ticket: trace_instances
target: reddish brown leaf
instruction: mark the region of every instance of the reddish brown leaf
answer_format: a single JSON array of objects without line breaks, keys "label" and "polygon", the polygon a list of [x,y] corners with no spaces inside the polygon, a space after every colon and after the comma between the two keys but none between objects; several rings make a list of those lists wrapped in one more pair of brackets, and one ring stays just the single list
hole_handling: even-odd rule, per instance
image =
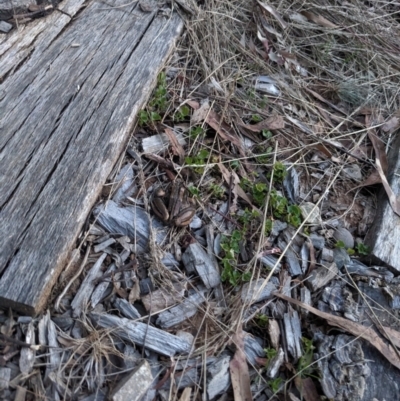
[{"label": "reddish brown leaf", "polygon": [[165,132],[171,144],[172,150],[173,148],[173,153],[179,156],[180,165],[184,162],[185,152],[182,146],[179,142],[173,130],[169,128],[165,128]]}]

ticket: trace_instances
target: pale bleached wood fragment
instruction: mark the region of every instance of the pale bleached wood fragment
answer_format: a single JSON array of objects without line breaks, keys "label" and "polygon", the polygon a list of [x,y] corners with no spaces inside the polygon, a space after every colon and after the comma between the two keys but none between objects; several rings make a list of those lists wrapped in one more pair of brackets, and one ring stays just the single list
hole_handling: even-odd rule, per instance
[{"label": "pale bleached wood fragment", "polygon": [[[143,139],[142,141],[143,153],[146,154],[158,153],[167,149],[171,145],[167,135],[165,134],[158,134]],[[180,145],[184,146],[186,145],[186,141],[182,133],[171,130],[171,131],[175,136],[177,140]]]},{"label": "pale bleached wood fragment", "polygon": [[[35,360],[36,352],[33,348],[29,347],[23,347],[20,353],[19,366],[21,373],[27,375],[32,371]],[[27,325],[25,337],[25,342],[31,345],[35,345],[35,331],[33,321]]]},{"label": "pale bleached wood fragment", "polygon": [[191,348],[191,344],[179,337],[173,335],[162,330],[155,328],[144,323],[131,321],[125,318],[121,318],[107,314],[102,314],[91,312],[90,316],[94,323],[100,328],[111,329],[111,334],[140,346],[143,346],[159,354],[167,356],[173,356],[178,353],[186,354],[190,352]]},{"label": "pale bleached wood fragment", "polygon": [[128,374],[124,379],[120,381],[114,389],[111,395],[111,401],[140,401],[147,391],[151,385],[153,381],[153,377],[150,366],[147,360],[143,360],[137,367],[134,371]]}]

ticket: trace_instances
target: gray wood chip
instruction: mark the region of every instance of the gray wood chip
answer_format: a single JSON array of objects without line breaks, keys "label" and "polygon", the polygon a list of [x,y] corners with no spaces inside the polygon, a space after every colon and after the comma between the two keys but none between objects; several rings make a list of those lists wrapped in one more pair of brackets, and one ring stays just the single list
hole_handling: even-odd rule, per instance
[{"label": "gray wood chip", "polygon": [[217,286],[221,283],[220,274],[212,259],[204,250],[200,245],[201,244],[197,243],[190,244],[182,256],[182,260],[188,273],[190,274],[194,271],[196,271],[200,277],[204,285],[209,289],[213,288]]},{"label": "gray wood chip", "polygon": [[313,292],[314,291],[324,286],[327,284],[338,275],[339,271],[334,261],[330,265],[326,266],[321,266],[313,270],[309,276],[306,280],[306,282]]},{"label": "gray wood chip", "polygon": [[79,317],[82,311],[88,304],[90,298],[95,287],[95,280],[101,277],[101,268],[104,261],[108,253],[103,253],[100,257],[92,267],[84,279],[79,289],[71,303],[71,307],[73,310],[73,317]]},{"label": "gray wood chip", "polygon": [[144,346],[144,347],[162,355],[168,356],[172,356],[178,353],[188,354],[191,349],[191,344],[183,339],[168,333],[162,330],[155,328],[144,323],[131,321],[125,318],[120,318],[112,315],[95,313],[90,313],[90,317],[97,326],[103,328],[112,329],[111,333],[116,336],[140,346]]},{"label": "gray wood chip", "polygon": [[196,314],[198,309],[198,306],[205,302],[206,300],[204,292],[196,292],[192,294],[179,305],[171,308],[166,311],[160,313],[157,319],[156,324],[162,328],[165,329],[172,327],[188,319]]},{"label": "gray wood chip", "polygon": [[241,293],[241,297],[242,301],[251,304],[264,300],[272,296],[272,293],[277,290],[279,283],[278,279],[276,277],[272,277],[266,284],[264,279],[260,279],[254,282],[246,283],[243,286]]}]

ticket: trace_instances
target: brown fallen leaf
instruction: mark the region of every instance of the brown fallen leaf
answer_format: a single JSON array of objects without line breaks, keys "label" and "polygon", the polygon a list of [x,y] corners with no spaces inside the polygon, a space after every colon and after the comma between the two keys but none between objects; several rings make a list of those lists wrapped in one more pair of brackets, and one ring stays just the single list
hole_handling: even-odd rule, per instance
[{"label": "brown fallen leaf", "polygon": [[233,337],[233,341],[236,346],[236,351],[234,356],[230,362],[230,372],[235,401],[249,401],[253,400],[250,385],[250,379],[248,367],[244,350],[244,332],[239,328]]},{"label": "brown fallen leaf", "polygon": [[165,133],[167,136],[171,144],[172,150],[173,148],[173,153],[179,156],[179,160],[180,164],[183,164],[185,155],[185,152],[182,146],[179,142],[173,130],[169,128],[165,128]]},{"label": "brown fallen leaf", "polygon": [[309,20],[321,26],[328,28],[339,29],[340,27],[334,24],[321,15],[315,14],[308,11],[304,11],[300,13],[303,15]]},{"label": "brown fallen leaf", "polygon": [[234,195],[233,204],[237,204],[237,197],[239,196],[251,206],[253,207],[252,203],[250,199],[244,191],[239,185],[240,181],[239,177],[237,175],[234,171],[230,172],[222,163],[218,163],[218,166],[227,184],[230,185],[231,183],[231,177],[233,177],[233,185],[232,192]]},{"label": "brown fallen leaf", "polygon": [[307,310],[315,315],[325,319],[330,325],[341,328],[345,331],[350,333],[355,336],[362,338],[377,349],[392,365],[400,369],[400,359],[397,354],[395,349],[390,345],[383,341],[375,331],[370,327],[363,326],[359,324],[344,318],[320,311],[317,309],[300,301],[294,299],[282,294],[275,292],[274,295],[280,298]]},{"label": "brown fallen leaf", "polygon": [[241,122],[239,122],[240,125],[245,128],[253,132],[260,132],[265,129],[266,130],[272,130],[283,129],[285,126],[284,120],[282,116],[272,116],[268,118],[255,124],[245,124]]},{"label": "brown fallen leaf", "polygon": [[321,401],[321,398],[317,391],[316,387],[313,381],[310,377],[306,378],[301,378],[300,376],[296,376],[295,380],[295,384],[297,389],[300,393],[302,397],[305,401]]},{"label": "brown fallen leaf", "polygon": [[[214,110],[210,109],[205,116],[205,120],[218,134],[222,139],[236,146],[241,156],[245,158],[246,155],[243,149],[241,140],[233,131],[231,127],[225,122],[222,119]],[[186,103],[195,110],[199,110],[200,106],[198,102],[190,100],[189,99]],[[249,169],[250,169],[245,160],[243,160],[243,164]]]}]

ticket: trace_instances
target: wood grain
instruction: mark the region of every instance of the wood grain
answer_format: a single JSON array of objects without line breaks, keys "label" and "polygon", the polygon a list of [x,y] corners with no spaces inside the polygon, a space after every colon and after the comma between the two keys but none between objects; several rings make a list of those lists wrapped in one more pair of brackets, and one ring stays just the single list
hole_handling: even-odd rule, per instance
[{"label": "wood grain", "polygon": [[[386,192],[382,189],[377,202],[378,207],[374,222],[366,237],[365,242],[371,249],[370,257],[372,263],[387,265],[394,273],[400,272],[400,218],[393,210],[391,206]],[[399,156],[400,144],[400,136],[398,132],[393,137],[394,139],[390,145],[390,149],[388,153],[388,172],[387,177],[389,185],[396,196],[399,197],[400,193],[400,178],[398,174],[400,167],[400,160]]]},{"label": "wood grain", "polygon": [[[112,7],[104,3],[92,2],[73,19],[64,14],[59,17],[64,25],[55,34],[53,26],[48,27],[52,37],[46,40],[44,30],[37,37],[38,42],[29,42],[29,58],[22,50],[1,52],[1,47],[7,42],[0,43],[0,66],[3,60],[9,68],[0,72],[5,79],[0,88],[4,96],[0,100],[1,132],[0,139],[0,238],[0,306],[10,306],[24,313],[35,314],[43,308],[54,283],[68,259],[81,228],[114,164],[125,146],[137,114],[149,96],[157,75],[182,29],[182,21],[175,13],[168,17],[157,14],[157,7],[150,13],[141,12],[136,3],[123,7],[117,6],[127,2],[117,0]],[[50,24],[56,12],[43,20]],[[70,3],[72,10],[79,11],[75,1]],[[20,47],[16,41],[13,46]]]}]

